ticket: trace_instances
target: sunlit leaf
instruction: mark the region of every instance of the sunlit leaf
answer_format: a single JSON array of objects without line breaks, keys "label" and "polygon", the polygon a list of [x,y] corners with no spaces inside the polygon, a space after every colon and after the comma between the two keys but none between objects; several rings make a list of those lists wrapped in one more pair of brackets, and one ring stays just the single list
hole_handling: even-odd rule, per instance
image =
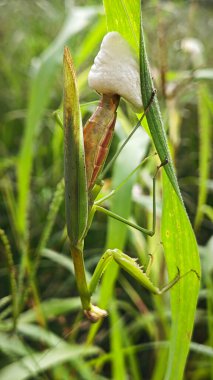
[{"label": "sunlit leaf", "polygon": [[[163,205],[162,228],[162,237],[168,270],[170,279],[174,278],[178,268],[182,276],[192,269],[197,273],[192,272],[180,280],[178,284],[171,291],[172,322],[170,352],[166,372],[165,379],[171,379],[181,380],[183,375],[191,337],[195,314],[199,286],[200,266],[197,246],[194,234],[184,207],[171,158],[169,153],[168,146],[158,103],[156,96],[147,115],[147,119],[153,142],[162,162],[168,158],[170,163],[165,166],[165,172],[163,185]],[[150,98],[154,87],[151,76],[145,44],[144,34],[142,24],[141,26],[141,87],[143,104],[148,104]]]},{"label": "sunlit leaf", "polygon": [[205,207],[208,192],[207,187],[207,182],[209,178],[211,161],[212,147],[212,119],[211,114],[213,114],[210,110],[209,103],[211,103],[211,99],[208,87],[205,84],[201,83],[198,86],[198,104],[199,126],[199,191],[197,211],[195,221],[195,228],[198,229],[202,221],[203,215],[203,206]]}]

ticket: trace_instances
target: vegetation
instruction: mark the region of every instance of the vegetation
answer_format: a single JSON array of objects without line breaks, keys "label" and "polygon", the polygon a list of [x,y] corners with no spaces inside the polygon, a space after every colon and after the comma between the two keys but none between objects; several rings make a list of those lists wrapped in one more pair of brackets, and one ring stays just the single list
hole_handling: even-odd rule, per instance
[{"label": "vegetation", "polygon": [[[184,1],[159,2],[154,0],[142,1],[143,27],[146,43],[138,45],[140,30],[140,14],[139,1],[104,0],[104,10],[101,1],[78,1],[74,4],[57,0],[23,1],[2,2],[0,18],[1,42],[1,74],[0,100],[1,106],[0,179],[0,282],[0,337],[1,361],[0,378],[5,380],[38,379],[105,379],[200,380],[213,379],[213,291],[212,224],[213,220],[211,166],[212,86],[213,70],[210,66],[212,25],[210,21],[213,11],[211,3],[194,1],[186,5]],[[83,315],[76,285],[65,224],[63,173],[63,131],[54,120],[53,111],[62,107],[62,61],[64,45],[69,45],[77,72],[82,116],[84,124],[95,109],[99,96],[88,88],[87,75],[107,28],[120,31],[141,58],[141,78],[147,89],[151,89],[150,79],[145,60],[147,51],[179,185],[185,206],[196,235],[201,260],[202,278],[193,335],[190,344],[199,280],[192,272],[183,278],[164,296],[156,296],[145,290],[114,263],[107,269],[93,298],[93,302],[108,310],[109,316],[103,321],[92,325]],[[98,212],[85,240],[85,264],[88,280],[106,248],[119,248],[147,268],[150,253],[153,259],[150,276],[154,284],[161,287],[177,274],[177,265],[183,275],[193,268],[199,275],[199,263],[194,235],[183,208],[172,168],[165,166],[168,175],[159,173],[157,179],[157,223],[155,237],[149,237]],[[152,222],[152,179],[159,161],[156,150],[162,160],[162,143],[156,136],[161,127],[155,107],[129,142],[116,161],[112,170],[108,171],[102,193],[106,195],[120,184],[145,157],[150,156],[146,162],[104,206],[144,227],[150,227]],[[110,152],[109,160],[137,122],[137,117],[123,100],[119,108],[115,135]],[[142,85],[143,103],[148,101],[148,93]]]}]

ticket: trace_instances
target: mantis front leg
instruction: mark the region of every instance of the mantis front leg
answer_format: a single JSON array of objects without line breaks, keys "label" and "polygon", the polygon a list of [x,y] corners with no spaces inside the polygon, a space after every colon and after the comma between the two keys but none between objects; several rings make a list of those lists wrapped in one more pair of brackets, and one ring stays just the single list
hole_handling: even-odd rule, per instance
[{"label": "mantis front leg", "polygon": [[124,270],[132,276],[139,284],[152,293],[156,295],[161,295],[173,287],[180,279],[193,272],[198,276],[197,272],[192,269],[180,276],[180,270],[177,267],[177,275],[166,285],[160,289],[154,285],[148,275],[150,268],[149,264],[146,271],[144,271],[142,266],[139,266],[136,259],[130,257],[118,249],[108,249],[102,256],[97,265],[89,285],[87,285],[84,266],[83,256],[83,252],[76,247],[72,247],[71,251],[76,273],[76,277],[78,289],[80,296],[84,313],[91,322],[96,322],[102,318],[107,316],[107,312],[91,303],[91,297],[97,286],[101,277],[108,266],[113,260]]},{"label": "mantis front leg", "polygon": [[177,267],[177,275],[166,285],[160,289],[153,284],[148,275],[149,270],[151,266],[149,264],[146,271],[143,270],[143,267],[139,266],[136,259],[130,257],[118,249],[108,249],[102,256],[100,260],[97,265],[89,285],[89,291],[91,296],[95,290],[100,279],[103,273],[106,269],[110,262],[114,260],[117,264],[134,278],[139,284],[152,293],[157,295],[161,295],[173,287],[179,280],[187,275],[192,272],[197,276],[198,276],[197,272],[192,269],[180,276],[180,270]]},{"label": "mantis front leg", "polygon": [[[115,250],[108,249],[103,255],[98,263],[94,273],[91,280],[89,287],[90,294],[92,294],[95,290],[99,280],[107,267],[113,259],[118,265],[132,276],[140,284],[151,292],[155,294],[161,294],[161,291],[156,287],[153,284],[144,270],[143,272],[143,267],[138,266],[137,260],[130,257],[118,249],[113,249]],[[173,282],[173,284],[179,280],[179,272]]]}]

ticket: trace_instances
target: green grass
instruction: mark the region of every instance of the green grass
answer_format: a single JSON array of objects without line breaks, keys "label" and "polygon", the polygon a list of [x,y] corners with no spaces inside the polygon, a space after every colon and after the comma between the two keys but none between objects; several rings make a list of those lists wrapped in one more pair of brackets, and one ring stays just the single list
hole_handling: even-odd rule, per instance
[{"label": "green grass", "polygon": [[[174,1],[161,4],[155,1],[142,2],[143,12],[143,29],[149,61],[154,73],[160,107],[181,192],[190,219],[195,225],[202,267],[202,279],[193,334],[190,342],[195,308],[198,279],[190,274],[163,297],[154,296],[143,289],[113,263],[106,272],[93,298],[94,303],[108,309],[109,317],[102,323],[91,325],[82,314],[74,276],[65,226],[63,183],[63,131],[54,122],[51,112],[60,107],[62,99],[62,52],[65,44],[70,47],[77,71],[82,114],[84,123],[96,107],[92,102],[99,97],[87,87],[87,75],[106,29],[119,30],[139,54],[140,11],[138,1],[105,1],[103,10],[101,1],[91,2],[86,7],[83,1],[70,8],[59,1],[32,3],[26,0],[20,2],[6,2],[1,7],[2,46],[0,60],[2,73],[0,91],[1,118],[0,125],[0,268],[0,378],[5,379],[99,379],[205,380],[213,380],[212,358],[213,354],[212,242],[212,182],[210,178],[212,107],[212,83],[210,21],[213,11],[212,6]],[[177,273],[177,265],[183,273],[192,268],[199,271],[194,236],[180,198],[175,179],[164,174],[157,177],[157,230],[154,237],[150,238],[102,214],[97,213],[85,242],[85,259],[88,280],[105,248],[118,248],[133,257],[137,257],[146,268],[150,252],[153,256],[151,278],[155,284],[161,286]],[[150,158],[147,162],[106,205],[111,210],[145,227],[151,225],[152,213],[152,177],[155,172],[158,159]],[[152,119],[144,122],[145,129],[140,129],[125,148],[107,177],[103,191],[107,193],[121,183],[142,159],[156,150],[164,155],[166,147],[155,137],[161,127],[154,108]],[[136,117],[122,101],[110,156],[136,123]],[[203,43],[202,64],[191,55],[181,49],[181,39],[193,36]],[[149,86],[149,75],[146,69],[142,75]],[[149,141],[148,123],[154,140],[154,145]],[[144,101],[149,94],[141,88]],[[170,96],[164,94],[170,85]]]}]

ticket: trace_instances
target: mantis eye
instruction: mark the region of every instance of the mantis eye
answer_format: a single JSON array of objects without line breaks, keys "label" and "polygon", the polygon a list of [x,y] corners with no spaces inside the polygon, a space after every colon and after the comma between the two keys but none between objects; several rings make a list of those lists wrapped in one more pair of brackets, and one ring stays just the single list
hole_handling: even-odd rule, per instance
[{"label": "mantis eye", "polygon": [[141,112],[143,107],[142,102],[139,69],[139,64],[136,56],[126,40],[117,32],[110,32],[104,37],[99,51],[95,59],[89,74],[88,79],[89,86],[101,94],[117,94],[121,96],[130,103],[136,112]]}]

